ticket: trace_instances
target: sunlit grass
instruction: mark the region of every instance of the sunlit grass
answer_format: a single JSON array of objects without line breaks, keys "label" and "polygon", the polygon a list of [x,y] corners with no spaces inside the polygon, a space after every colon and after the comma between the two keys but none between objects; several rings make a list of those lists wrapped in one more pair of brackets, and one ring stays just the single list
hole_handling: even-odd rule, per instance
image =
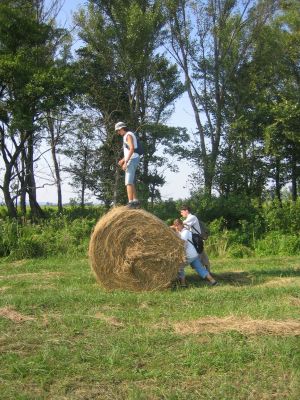
[{"label": "sunlit grass", "polygon": [[256,320],[272,320],[279,321],[300,319],[300,257],[232,260],[213,260],[214,272],[222,286],[210,288],[189,270],[188,279],[189,289],[176,289],[150,293],[106,292],[96,284],[86,259],[75,259],[58,257],[0,264],[1,281],[0,286],[2,318],[0,316],[1,334],[0,341],[1,349],[0,384],[1,399],[221,399],[299,399],[300,344],[299,336],[243,333],[233,330],[212,333],[180,334],[175,332],[174,325],[180,322],[189,326],[189,321],[200,320],[205,317],[246,317]]}]

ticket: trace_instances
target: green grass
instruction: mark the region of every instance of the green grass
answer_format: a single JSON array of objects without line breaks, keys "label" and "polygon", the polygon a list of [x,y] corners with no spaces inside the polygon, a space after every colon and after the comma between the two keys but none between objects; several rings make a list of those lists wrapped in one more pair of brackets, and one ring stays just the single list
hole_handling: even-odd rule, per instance
[{"label": "green grass", "polygon": [[174,331],[174,324],[198,319],[209,316],[220,317],[233,316],[264,320],[300,319],[300,257],[230,260],[213,260],[214,272],[223,285],[211,289],[190,270],[188,277],[189,288],[150,293],[106,292],[97,285],[91,273],[86,259],[73,259],[60,257],[8,263],[3,260],[0,264],[0,276],[1,310],[8,309],[35,319],[16,322],[5,317],[0,317],[1,334],[0,339],[0,387],[1,399],[27,400],[38,399],[137,399],[188,399],[258,399],[279,399],[298,400],[300,396],[300,349],[299,336],[275,334],[249,334],[232,331],[180,335]]}]

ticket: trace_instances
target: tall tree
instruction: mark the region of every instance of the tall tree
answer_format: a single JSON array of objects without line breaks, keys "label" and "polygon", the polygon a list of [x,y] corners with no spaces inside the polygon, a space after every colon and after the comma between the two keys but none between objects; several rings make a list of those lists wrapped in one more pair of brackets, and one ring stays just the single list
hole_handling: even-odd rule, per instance
[{"label": "tall tree", "polygon": [[204,0],[200,1],[180,0],[165,0],[166,10],[169,20],[170,44],[170,51],[180,67],[184,75],[186,89],[192,106],[197,131],[195,135],[195,141],[196,147],[186,154],[193,159],[203,171],[204,188],[206,193],[210,196],[213,186],[217,171],[217,165],[222,145],[226,139],[229,123],[227,106],[229,93],[231,84],[239,69],[249,57],[249,49],[256,35],[276,9],[278,1],[224,0]]},{"label": "tall tree", "polygon": [[[255,151],[252,166],[256,175],[264,173],[264,181],[270,185],[274,181],[276,197],[281,201],[281,188],[290,180],[292,184],[292,195],[295,200],[297,196],[297,180],[299,176],[297,165],[299,158],[299,147],[297,142],[299,137],[299,76],[299,34],[297,28],[299,24],[299,2],[281,2],[281,10],[257,34],[248,59],[239,70],[230,88],[229,107],[233,110],[229,132],[233,132],[230,143],[233,147],[236,139],[242,138],[247,144],[247,154],[251,148]],[[248,169],[244,167],[236,170],[236,176],[244,176]],[[261,198],[264,190],[264,184],[261,188],[257,187],[254,191]],[[230,164],[233,165],[234,157],[231,156]]]},{"label": "tall tree", "polygon": [[296,1],[284,2],[282,4],[282,13],[278,16],[274,22],[274,36],[276,37],[277,49],[276,75],[278,76],[278,84],[272,89],[273,96],[271,100],[268,104],[269,120],[265,127],[266,151],[276,158],[279,164],[279,157],[286,161],[286,166],[291,183],[292,191],[292,199],[296,201],[298,194],[298,183],[300,176],[300,170],[299,166],[300,160],[300,94],[300,3]]},{"label": "tall tree", "polygon": [[27,192],[33,217],[39,217],[44,214],[37,201],[36,192],[35,171],[36,151],[40,145],[41,115],[48,110],[54,98],[58,101],[62,101],[64,89],[61,75],[57,73],[57,67],[55,63],[56,54],[61,38],[65,35],[65,31],[58,29],[51,22],[44,22],[45,16],[43,9],[44,1],[8,0],[0,4],[0,56],[1,112],[1,151],[5,166],[5,171],[1,187],[9,213],[13,218],[17,215],[10,189],[10,185],[15,175],[19,177],[21,184],[22,204],[23,212],[25,212],[25,196]]},{"label": "tall tree", "polygon": [[[98,142],[101,140],[101,132],[97,126],[97,119],[95,119],[93,115],[88,115],[86,111],[84,116],[78,115],[73,115],[73,119],[67,126],[69,133],[65,138],[64,143],[61,151],[71,160],[70,164],[63,169],[70,174],[73,188],[77,189],[81,207],[85,206],[88,188],[93,193],[95,184],[94,171],[94,164],[99,162],[97,155]],[[97,196],[102,200],[101,196]]]},{"label": "tall tree", "polygon": [[[179,81],[178,71],[163,55],[159,54],[159,47],[161,42],[164,20],[160,1],[135,0],[129,1],[90,1],[87,11],[82,10],[77,17],[77,21],[80,27],[80,36],[86,45],[78,51],[79,57],[87,93],[90,104],[102,114],[102,125],[106,131],[108,144],[112,143],[114,133],[112,129],[116,120],[125,120],[131,129],[137,129],[145,145],[146,152],[142,161],[142,170],[140,176],[143,189],[142,197],[147,201],[149,197],[150,179],[152,169],[151,165],[161,159],[156,155],[157,159],[153,157],[159,147],[166,142],[166,131],[159,129],[168,117],[174,101],[182,92],[183,88]],[[110,188],[116,187],[116,181],[119,177],[118,167],[115,161],[118,157],[119,149],[116,145],[111,152],[107,152],[101,161],[107,163],[106,170],[112,166]],[[168,131],[169,147],[172,142],[172,134],[178,137],[184,134],[179,130]],[[112,191],[109,196],[113,196]],[[105,149],[106,143],[103,143]]]}]

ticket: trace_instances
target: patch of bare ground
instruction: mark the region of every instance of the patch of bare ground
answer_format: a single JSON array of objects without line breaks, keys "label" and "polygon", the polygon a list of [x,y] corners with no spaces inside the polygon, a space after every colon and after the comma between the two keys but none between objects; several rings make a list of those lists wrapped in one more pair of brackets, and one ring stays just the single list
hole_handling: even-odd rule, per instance
[{"label": "patch of bare ground", "polygon": [[298,306],[299,308],[300,304],[300,297],[293,297],[293,295],[290,299],[290,303],[295,306]]},{"label": "patch of bare ground", "polygon": [[30,316],[24,315],[18,312],[11,307],[2,307],[4,308],[0,308],[0,317],[2,317],[10,320],[16,323],[21,323],[23,322],[35,320],[36,319]]},{"label": "patch of bare ground", "polygon": [[251,335],[268,334],[282,336],[296,336],[300,335],[300,321],[289,319],[291,320],[283,320],[279,321],[273,320],[256,320],[244,317],[229,316],[224,318],[210,317],[206,317],[201,319],[182,322],[174,324],[174,328],[175,332],[182,335],[208,333],[220,333],[233,330],[245,334]]},{"label": "patch of bare ground", "polygon": [[52,284],[45,285],[41,284],[35,284],[30,287],[30,289],[43,290],[48,289],[57,290],[57,287],[56,287]]},{"label": "patch of bare ground", "polygon": [[297,284],[300,284],[300,279],[295,277],[281,277],[283,278],[278,277],[267,281],[261,284],[260,285],[260,286],[271,287],[279,287]]},{"label": "patch of bare ground", "polygon": [[64,275],[66,274],[62,272],[61,272],[40,272],[36,273],[25,273],[6,275],[0,275],[0,279],[10,279],[29,278],[39,277],[46,278],[58,277]]},{"label": "patch of bare ground", "polygon": [[142,302],[139,306],[140,309],[149,309],[150,307],[148,303],[146,302]]},{"label": "patch of bare ground", "polygon": [[101,312],[97,312],[94,317],[97,319],[99,319],[109,324],[110,325],[117,327],[123,327],[124,325],[121,321],[116,318],[112,316],[108,316],[104,314]]},{"label": "patch of bare ground", "polygon": [[17,260],[11,263],[10,266],[15,267],[20,267],[26,264],[28,260],[24,259],[20,260]]},{"label": "patch of bare ground", "polygon": [[112,383],[103,381],[98,383],[88,384],[86,382],[86,378],[78,377],[77,380],[72,380],[72,382],[65,382],[69,392],[62,397],[57,394],[57,391],[61,391],[62,384],[61,380],[58,384],[51,385],[50,392],[50,398],[61,400],[92,400],[90,399],[109,400],[113,399],[124,400],[131,399],[130,393],[132,388],[139,388],[143,393],[147,393],[147,397],[143,396],[139,397],[134,396],[135,399],[145,399],[158,400],[162,398],[152,393],[153,388],[157,387],[157,382],[153,379],[145,379],[140,381],[136,380],[134,382],[123,380],[122,381],[118,380]]}]

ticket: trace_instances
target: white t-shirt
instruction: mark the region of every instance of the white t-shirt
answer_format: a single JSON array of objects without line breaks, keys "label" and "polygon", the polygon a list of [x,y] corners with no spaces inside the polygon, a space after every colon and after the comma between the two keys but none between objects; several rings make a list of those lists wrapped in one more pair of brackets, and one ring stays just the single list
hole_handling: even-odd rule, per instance
[{"label": "white t-shirt", "polygon": [[[123,137],[123,145],[124,157],[126,161],[128,159],[129,149],[129,144],[127,140],[128,135],[132,136],[133,140],[134,147],[136,150],[137,146],[137,141],[136,137],[134,133],[130,131],[128,131]],[[131,156],[130,159],[135,158],[140,156],[138,154],[134,152]],[[126,145],[127,143],[127,147]]]},{"label": "white t-shirt", "polygon": [[195,215],[189,214],[185,220],[183,222],[186,227],[193,233],[196,233],[201,234],[201,230],[198,218]]},{"label": "white t-shirt", "polygon": [[185,244],[186,258],[194,258],[198,256],[198,254],[193,244],[192,243],[192,233],[188,230],[185,227],[180,233],[180,235],[181,239],[185,241]]}]

